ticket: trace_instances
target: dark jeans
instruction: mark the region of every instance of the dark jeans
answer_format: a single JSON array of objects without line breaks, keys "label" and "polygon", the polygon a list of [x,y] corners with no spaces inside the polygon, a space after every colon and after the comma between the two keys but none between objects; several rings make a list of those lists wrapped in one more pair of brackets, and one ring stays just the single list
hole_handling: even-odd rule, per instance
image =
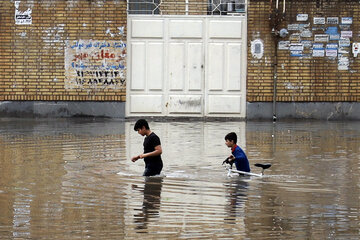
[{"label": "dark jeans", "polygon": [[143,175],[144,176],[150,176],[159,175],[163,167],[164,166],[158,166],[156,167],[146,167],[144,172]]}]

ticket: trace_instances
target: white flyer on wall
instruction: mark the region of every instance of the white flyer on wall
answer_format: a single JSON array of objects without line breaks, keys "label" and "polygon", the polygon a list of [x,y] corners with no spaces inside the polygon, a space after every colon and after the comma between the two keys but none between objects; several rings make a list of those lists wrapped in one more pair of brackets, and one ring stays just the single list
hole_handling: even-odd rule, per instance
[{"label": "white flyer on wall", "polygon": [[341,23],[344,24],[352,24],[353,22],[353,18],[351,17],[342,17],[341,19]]},{"label": "white flyer on wall", "polygon": [[318,25],[324,25],[325,23],[325,17],[314,17],[313,20],[313,24]]},{"label": "white flyer on wall", "polygon": [[20,1],[15,1],[15,24],[20,25],[28,25],[32,24],[32,18],[31,13],[32,15],[32,9],[29,8],[25,11],[19,11]]},{"label": "white flyer on wall", "polygon": [[312,56],[315,57],[324,57],[325,55],[325,50],[323,49],[313,49]]},{"label": "white flyer on wall", "polygon": [[326,56],[329,57],[337,57],[337,49],[326,49]]},{"label": "white flyer on wall", "polygon": [[308,19],[308,14],[297,14],[297,16],[296,20],[299,21],[307,21]]}]

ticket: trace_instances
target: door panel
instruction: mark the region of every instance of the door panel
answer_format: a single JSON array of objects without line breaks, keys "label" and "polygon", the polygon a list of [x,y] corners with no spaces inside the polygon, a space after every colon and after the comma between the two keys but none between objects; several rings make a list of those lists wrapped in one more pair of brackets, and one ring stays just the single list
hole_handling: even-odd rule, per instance
[{"label": "door panel", "polygon": [[170,89],[168,89],[172,91],[177,90],[184,90],[185,65],[185,43],[170,43],[169,46],[169,56],[168,61],[169,71],[168,80],[170,84]]},{"label": "door panel", "polygon": [[241,113],[240,96],[222,95],[210,95],[209,98],[209,109],[208,113],[211,114],[229,114],[227,113],[237,114]]},{"label": "door panel", "polygon": [[131,44],[132,53],[132,57],[131,66],[132,66],[131,71],[131,80],[132,78],[131,85],[131,90],[144,90],[145,88],[145,78],[146,74],[145,63],[145,43],[143,42],[135,42]]},{"label": "door panel", "polygon": [[164,60],[163,62],[164,56],[163,51],[164,47],[163,43],[154,42],[148,44],[147,52],[147,56],[152,56],[150,57],[146,57],[147,64],[146,65],[147,73],[147,77],[146,77],[148,85],[148,89],[151,90],[163,90],[163,86],[164,80],[163,78],[164,74]]},{"label": "door panel", "polygon": [[136,95],[132,95],[130,98],[130,104],[131,104],[130,108],[132,113],[162,113],[162,109],[163,97],[162,95],[145,95],[140,94]]},{"label": "door panel", "polygon": [[203,35],[203,20],[170,20],[169,32],[170,38],[175,38],[194,39],[202,39]]},{"label": "door panel", "polygon": [[207,78],[208,86],[208,90],[212,91],[215,90],[220,90],[220,92],[223,88],[224,70],[224,44],[222,43],[210,43],[208,48],[209,58],[208,56],[207,68],[208,74]]},{"label": "door panel", "polygon": [[189,43],[188,48],[188,77],[187,75],[188,83],[188,90],[191,91],[201,91],[202,87],[203,77],[203,44],[201,43]]},{"label": "door panel", "polygon": [[237,79],[241,79],[241,75],[242,71],[241,66],[241,47],[242,47],[240,43],[229,43],[227,46],[227,68],[226,73],[227,73],[226,77],[227,81],[227,90],[232,91],[240,91],[241,89],[241,83],[242,82]]},{"label": "door panel", "polygon": [[169,113],[172,114],[181,114],[179,113],[187,114],[191,113],[196,114],[201,114],[202,110],[202,96],[200,95],[173,95],[169,97]]}]

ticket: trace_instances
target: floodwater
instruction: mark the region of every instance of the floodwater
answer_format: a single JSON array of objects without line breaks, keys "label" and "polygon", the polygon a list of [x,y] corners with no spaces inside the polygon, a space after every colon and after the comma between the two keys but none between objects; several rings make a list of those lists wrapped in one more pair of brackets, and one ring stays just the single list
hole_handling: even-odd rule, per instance
[{"label": "floodwater", "polygon": [[[174,122],[150,122],[151,129],[158,134],[162,142],[164,167],[162,176],[146,178],[141,176],[144,169],[143,160],[132,164],[130,157],[141,153],[143,138],[133,130],[133,123],[113,120],[73,119],[43,120],[15,119],[0,119],[0,239],[309,239],[360,239],[360,133],[359,122]],[[266,170],[263,177],[252,177],[228,176],[221,163],[231,153],[224,143],[224,136],[231,131],[238,133],[238,143],[247,153],[253,172],[260,172],[253,163],[271,163],[272,167]]]}]

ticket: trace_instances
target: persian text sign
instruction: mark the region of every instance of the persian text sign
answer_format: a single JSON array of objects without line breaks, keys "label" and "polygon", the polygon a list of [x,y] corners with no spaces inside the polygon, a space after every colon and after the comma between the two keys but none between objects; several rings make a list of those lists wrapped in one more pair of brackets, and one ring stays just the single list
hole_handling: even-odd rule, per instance
[{"label": "persian text sign", "polygon": [[19,9],[20,1],[15,1],[15,24],[22,25],[27,25],[32,24],[32,18],[31,13],[32,15],[32,11],[29,7],[26,11],[20,11]]},{"label": "persian text sign", "polygon": [[81,88],[79,89],[90,88],[110,88],[117,89],[125,87],[126,71],[126,44],[121,41],[106,41],[84,40],[78,40],[74,41],[66,41],[65,58],[65,88],[70,89]]}]

